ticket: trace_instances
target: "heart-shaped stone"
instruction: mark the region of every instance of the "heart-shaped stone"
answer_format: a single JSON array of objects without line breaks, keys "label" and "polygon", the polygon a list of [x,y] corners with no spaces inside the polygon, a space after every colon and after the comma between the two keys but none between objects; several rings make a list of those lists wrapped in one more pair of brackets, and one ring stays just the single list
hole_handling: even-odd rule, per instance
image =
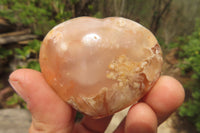
[{"label": "heart-shaped stone", "polygon": [[46,36],[42,44],[40,52],[40,64],[42,72],[47,82],[62,99],[71,105],[76,109],[94,118],[101,118],[110,115],[127,107],[130,105],[135,103],[145,95],[151,88],[159,77],[160,75],[163,60],[161,49],[154,35],[147,29],[141,25],[133,21],[119,17],[111,17],[103,19],[100,19],[88,17],[78,17],[80,18],[75,18],[62,23],[53,28]]}]

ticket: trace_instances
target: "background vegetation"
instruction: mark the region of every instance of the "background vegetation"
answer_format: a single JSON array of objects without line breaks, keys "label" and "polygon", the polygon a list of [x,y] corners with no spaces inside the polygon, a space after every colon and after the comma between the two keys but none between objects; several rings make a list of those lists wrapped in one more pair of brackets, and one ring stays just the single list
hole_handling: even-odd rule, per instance
[{"label": "background vegetation", "polygon": [[[175,58],[179,61],[174,66],[180,69],[180,76],[188,78],[189,79],[183,81],[187,96],[184,104],[179,110],[179,115],[184,118],[185,118],[196,126],[196,130],[200,132],[200,51],[200,7],[199,9],[200,1],[198,0],[133,0],[58,0],[1,0],[0,3],[0,90],[2,90],[6,87],[8,74],[15,69],[20,68],[31,68],[40,71],[38,60],[39,51],[42,39],[51,28],[57,24],[72,18],[80,16],[91,16],[99,18],[114,16],[120,16],[128,18],[138,22],[150,29],[157,37],[162,47],[163,47],[164,57],[167,57],[168,53],[175,49]],[[6,106],[1,102],[0,107],[12,107],[11,105],[19,104],[21,107],[25,107],[20,98],[18,98],[16,94],[12,93],[8,96],[1,101],[6,101]],[[26,34],[30,34],[32,39],[28,39],[15,41],[10,41],[10,37],[27,37]],[[26,30],[25,33],[19,36],[17,31],[23,31]],[[14,31],[17,35],[8,34]]]}]

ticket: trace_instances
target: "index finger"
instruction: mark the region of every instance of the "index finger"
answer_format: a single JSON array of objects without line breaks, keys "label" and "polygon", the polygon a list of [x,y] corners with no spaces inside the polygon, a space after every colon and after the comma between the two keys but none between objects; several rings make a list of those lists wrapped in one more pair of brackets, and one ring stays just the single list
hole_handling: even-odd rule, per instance
[{"label": "index finger", "polygon": [[173,78],[168,76],[162,76],[157,82],[150,92],[141,100],[145,102],[146,102],[153,110],[156,114],[158,119],[158,124],[162,123],[164,120],[182,104],[184,100],[185,94],[184,90],[180,82]]}]

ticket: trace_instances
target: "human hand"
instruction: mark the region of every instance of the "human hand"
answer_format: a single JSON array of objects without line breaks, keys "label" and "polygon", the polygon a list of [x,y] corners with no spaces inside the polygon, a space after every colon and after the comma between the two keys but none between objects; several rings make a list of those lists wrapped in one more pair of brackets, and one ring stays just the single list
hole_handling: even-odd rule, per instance
[{"label": "human hand", "polygon": [[[74,123],[75,113],[76,111],[69,105],[60,99],[56,94],[45,81],[41,73],[33,70],[27,69],[20,69],[13,72],[10,76],[9,81],[12,86],[19,95],[27,102],[27,106],[30,111],[32,115],[32,123],[29,132],[32,133],[96,133],[103,133],[107,127],[112,117],[112,116],[107,117],[100,119],[92,119],[86,116],[78,123]],[[136,104],[131,107],[126,117],[117,128],[114,133],[156,133],[158,127],[163,121],[167,119],[169,115],[175,111],[182,103],[185,95],[184,90],[182,86],[178,81],[171,77],[167,76],[161,76],[157,82],[147,95],[141,100]]]}]

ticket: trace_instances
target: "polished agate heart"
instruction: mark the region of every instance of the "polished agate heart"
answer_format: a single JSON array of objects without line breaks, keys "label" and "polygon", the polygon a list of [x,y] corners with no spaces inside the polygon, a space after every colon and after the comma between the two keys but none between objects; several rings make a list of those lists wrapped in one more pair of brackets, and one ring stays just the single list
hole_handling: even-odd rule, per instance
[{"label": "polished agate heart", "polygon": [[81,17],[72,19],[62,23],[53,28],[46,36],[42,44],[40,54],[40,64],[43,75],[47,82],[62,99],[68,103],[74,108],[94,118],[101,118],[112,114],[125,108],[130,105],[135,103],[149,91],[159,77],[160,75],[162,63],[162,53],[159,45],[153,34],[147,29],[141,25],[133,21],[119,17],[111,17],[103,19],[100,19],[88,17]]}]

